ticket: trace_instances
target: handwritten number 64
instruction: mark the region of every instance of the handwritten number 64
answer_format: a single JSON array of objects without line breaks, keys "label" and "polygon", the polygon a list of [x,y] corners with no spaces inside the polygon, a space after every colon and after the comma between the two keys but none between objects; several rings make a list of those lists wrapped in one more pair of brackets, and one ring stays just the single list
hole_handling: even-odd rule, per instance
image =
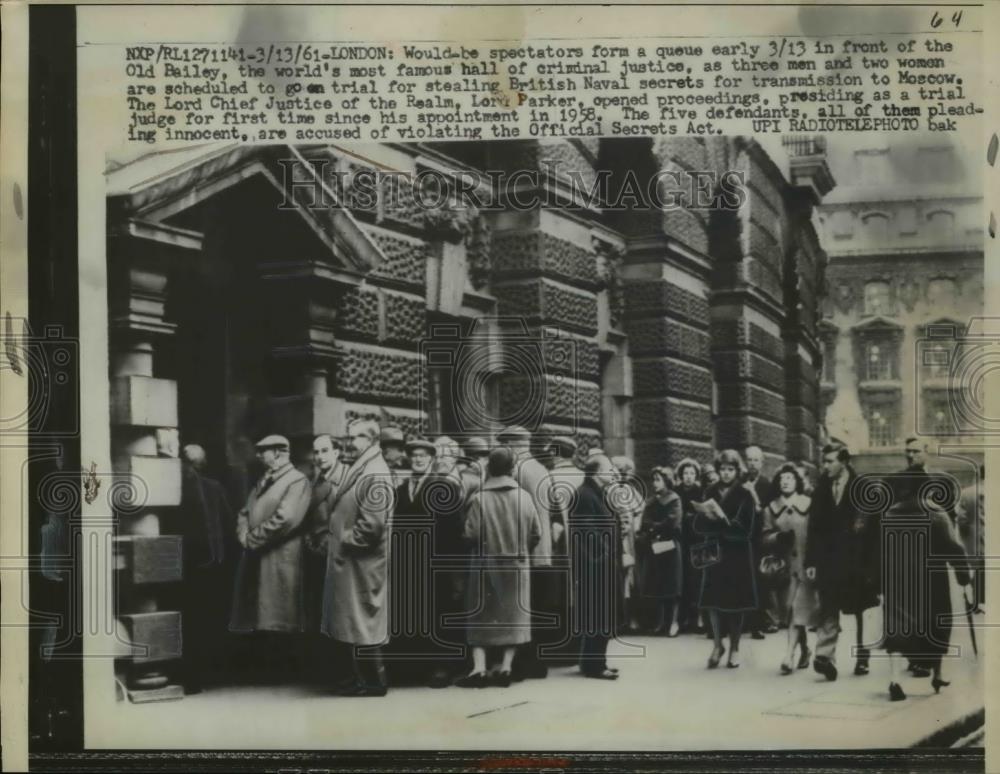
[{"label": "handwritten number 64", "polygon": [[[936,10],[932,16],[931,23],[932,28],[936,29],[941,26],[944,20]],[[959,27],[963,11],[960,10],[951,15],[951,21],[955,27]]]}]

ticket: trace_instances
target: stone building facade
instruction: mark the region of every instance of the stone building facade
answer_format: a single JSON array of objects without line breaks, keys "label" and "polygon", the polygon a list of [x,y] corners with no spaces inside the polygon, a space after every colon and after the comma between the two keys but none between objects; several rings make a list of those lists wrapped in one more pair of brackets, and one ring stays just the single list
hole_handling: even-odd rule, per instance
[{"label": "stone building facade", "polygon": [[[925,138],[915,141],[844,147],[830,154],[839,185],[818,210],[823,246],[829,258],[827,273],[828,292],[820,328],[824,351],[822,386],[826,430],[858,451],[864,470],[887,471],[902,468],[904,439],[917,433],[935,446],[960,444],[973,438],[969,414],[960,408],[977,397],[967,393],[972,382],[961,377],[962,342],[972,319],[983,316],[983,228],[982,201],[973,165],[953,143]],[[970,483],[975,466],[945,455],[935,463]]]},{"label": "stone building facade", "polygon": [[[148,481],[140,506],[118,513],[123,624],[160,644],[146,659],[154,666],[178,656],[182,647],[178,614],[162,610],[161,584],[177,579],[173,526],[182,492],[177,443],[200,443],[208,452],[209,474],[223,481],[237,503],[253,483],[252,441],[277,431],[292,439],[294,460],[304,461],[312,437],[322,431],[343,435],[351,417],[373,416],[413,434],[483,435],[514,421],[545,435],[572,433],[582,447],[632,455],[642,471],[689,456],[708,462],[716,449],[761,445],[771,465],[788,458],[814,463],[820,435],[821,301],[827,259],[812,224],[813,209],[834,186],[821,139],[793,137],[778,160],[751,139],[713,137],[586,141],[462,143],[351,148],[236,147],[151,155],[108,171],[109,332],[113,454],[117,471]],[[333,189],[337,176],[367,169],[406,171],[547,170],[530,184],[562,204],[524,209],[510,205],[511,189],[488,192],[501,206],[470,210],[447,202],[427,211],[403,185],[369,203],[346,200],[347,207],[315,205]],[[603,207],[583,194],[603,173],[610,191],[634,180],[647,189],[692,172],[706,173],[708,200],[718,195],[723,173],[739,172],[742,192],[734,206]]]}]

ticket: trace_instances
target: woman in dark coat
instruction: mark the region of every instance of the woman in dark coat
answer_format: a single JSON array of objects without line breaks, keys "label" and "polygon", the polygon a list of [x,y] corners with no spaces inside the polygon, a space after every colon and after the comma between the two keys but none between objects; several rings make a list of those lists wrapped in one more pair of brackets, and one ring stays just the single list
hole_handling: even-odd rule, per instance
[{"label": "woman in dark coat", "polygon": [[[898,661],[893,655],[899,653],[932,669],[932,687],[936,692],[951,683],[942,679],[942,655],[948,651],[951,633],[951,590],[950,573],[940,570],[940,559],[950,564],[960,585],[967,585],[971,580],[970,566],[962,545],[946,512],[925,498],[922,506],[911,501],[899,503],[888,510],[884,517],[882,533],[885,547],[885,586],[883,590],[883,646],[890,655],[890,699],[894,701],[905,699],[905,694],[896,680]],[[929,529],[929,542],[919,539]],[[926,593],[914,593],[914,589],[926,589]]]},{"label": "woman in dark coat", "polygon": [[698,601],[701,584],[701,572],[692,565],[689,548],[700,540],[694,530],[695,511],[691,503],[703,500],[703,488],[700,482],[702,473],[700,466],[694,459],[686,458],[676,466],[677,487],[676,491],[680,498],[682,507],[681,553],[682,578],[681,631],[689,630],[701,633],[703,629],[698,608]]},{"label": "woman in dark coat", "polygon": [[730,645],[728,667],[739,667],[739,645],[744,613],[757,609],[757,599],[752,542],[756,507],[753,494],[742,484],[743,464],[739,452],[725,449],[719,456],[716,465],[721,480],[707,490],[705,499],[716,502],[726,519],[712,515],[708,509],[698,510],[694,527],[705,541],[692,547],[692,557],[704,569],[699,606],[709,613],[715,647],[708,662],[708,668],[716,668],[725,652],[722,642],[722,631],[728,632]]},{"label": "woman in dark coat", "polygon": [[681,594],[682,572],[682,558],[680,541],[682,525],[682,505],[680,497],[674,490],[673,475],[668,468],[659,467],[652,470],[653,496],[646,505],[635,539],[637,553],[639,594],[642,598],[655,601],[658,620],[653,634],[667,633],[671,637],[676,637],[679,631],[677,599]]}]

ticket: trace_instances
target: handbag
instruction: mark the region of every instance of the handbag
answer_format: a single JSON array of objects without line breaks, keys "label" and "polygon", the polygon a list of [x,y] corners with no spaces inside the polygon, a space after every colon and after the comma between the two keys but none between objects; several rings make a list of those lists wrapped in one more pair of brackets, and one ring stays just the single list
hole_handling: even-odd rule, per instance
[{"label": "handbag", "polygon": [[790,577],[790,570],[787,561],[783,558],[772,555],[765,555],[760,559],[759,570],[761,575],[766,578],[776,581],[784,581]]},{"label": "handbag", "polygon": [[721,547],[718,541],[707,541],[702,543],[691,546],[690,553],[692,566],[697,570],[702,570],[713,565],[718,564],[721,560]]}]

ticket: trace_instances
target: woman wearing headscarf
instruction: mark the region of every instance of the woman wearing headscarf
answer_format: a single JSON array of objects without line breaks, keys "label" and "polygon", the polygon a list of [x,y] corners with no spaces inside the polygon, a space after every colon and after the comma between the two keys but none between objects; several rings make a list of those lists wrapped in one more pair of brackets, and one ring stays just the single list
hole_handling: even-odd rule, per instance
[{"label": "woman wearing headscarf", "polygon": [[653,495],[646,504],[640,526],[635,537],[638,574],[638,588],[640,597],[655,603],[656,624],[653,633],[676,637],[679,631],[677,600],[681,593],[682,568],[680,539],[682,526],[682,505],[680,497],[674,490],[673,475],[669,468],[657,467],[652,470]]},{"label": "woman wearing headscarf", "polygon": [[806,577],[805,568],[809,514],[811,503],[810,498],[804,494],[805,483],[797,467],[789,462],[780,467],[775,477],[777,493],[765,509],[764,548],[768,553],[761,561],[763,567],[771,567],[773,572],[787,578],[786,602],[783,606],[787,617],[788,630],[787,651],[780,667],[782,675],[793,673],[792,661],[796,645],[800,650],[796,669],[808,668],[811,653],[807,643],[807,628],[815,626],[819,603],[817,592],[813,581]]},{"label": "woman wearing headscarf", "polygon": [[700,598],[700,607],[709,614],[715,646],[708,661],[708,668],[716,668],[725,652],[722,642],[722,634],[727,632],[729,640],[728,668],[740,666],[739,646],[744,614],[757,608],[757,595],[752,544],[756,505],[753,494],[741,483],[744,469],[742,459],[736,450],[725,450],[718,456],[717,467],[720,480],[706,490],[706,501],[694,504],[697,514],[694,527],[703,540],[691,548],[693,561],[704,570]]}]

